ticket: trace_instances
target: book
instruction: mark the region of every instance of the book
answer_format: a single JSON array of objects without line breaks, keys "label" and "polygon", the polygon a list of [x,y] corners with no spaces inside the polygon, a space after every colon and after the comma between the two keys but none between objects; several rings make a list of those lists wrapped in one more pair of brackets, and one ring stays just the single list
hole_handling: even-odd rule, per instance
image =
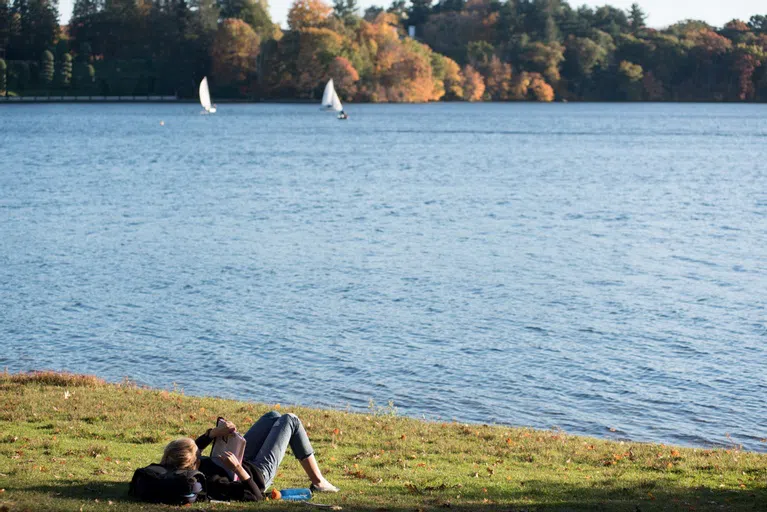
[{"label": "book", "polygon": [[[240,463],[242,463],[246,444],[246,440],[236,431],[226,436],[216,438],[213,443],[210,456],[214,463],[221,467],[225,470],[232,481],[238,481],[238,475],[229,469],[219,457],[228,451],[234,454]],[[218,417],[216,425],[217,426],[227,423],[224,418]]]}]

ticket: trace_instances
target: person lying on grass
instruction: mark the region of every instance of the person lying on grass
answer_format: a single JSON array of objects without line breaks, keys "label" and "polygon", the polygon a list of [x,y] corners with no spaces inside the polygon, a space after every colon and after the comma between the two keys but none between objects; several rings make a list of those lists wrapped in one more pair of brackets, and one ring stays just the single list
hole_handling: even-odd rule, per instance
[{"label": "person lying on grass", "polygon": [[323,476],[314,457],[314,451],[299,417],[293,414],[282,415],[274,410],[257,420],[244,436],[246,442],[242,465],[230,451],[219,457],[222,463],[237,476],[237,480],[231,479],[225,469],[214,462],[211,458],[202,456],[202,451],[217,438],[227,436],[235,431],[235,425],[229,421],[207,431],[195,440],[183,438],[171,442],[165,448],[161,464],[176,469],[197,469],[205,475],[208,495],[211,499],[226,500],[257,501],[264,499],[265,490],[270,486],[289,445],[311,482],[311,491],[316,492],[338,492],[338,488],[329,483]]}]

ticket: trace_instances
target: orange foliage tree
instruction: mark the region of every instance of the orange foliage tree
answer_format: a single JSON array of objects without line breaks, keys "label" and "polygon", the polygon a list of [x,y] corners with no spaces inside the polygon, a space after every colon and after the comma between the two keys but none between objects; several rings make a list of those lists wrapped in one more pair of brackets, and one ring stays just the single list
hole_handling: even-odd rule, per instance
[{"label": "orange foliage tree", "polygon": [[389,13],[380,13],[372,23],[361,22],[358,36],[361,46],[366,47],[372,61],[371,70],[363,90],[365,99],[373,101],[410,102],[425,102],[438,100],[444,93],[444,89],[438,86],[432,67],[432,50],[425,45],[408,38],[400,39],[396,26],[397,18]]},{"label": "orange foliage tree", "polygon": [[486,87],[486,91],[494,101],[505,101],[510,99],[510,93],[512,77],[512,70],[510,64],[502,62],[497,56],[493,56],[490,61],[486,64],[484,72]]},{"label": "orange foliage tree", "polygon": [[357,71],[353,66],[349,60],[344,57],[338,56],[331,63],[328,69],[328,76],[334,80],[335,87],[340,96],[345,99],[352,99],[356,92],[357,87],[355,83],[359,81],[359,75]]},{"label": "orange foliage tree", "polygon": [[753,80],[753,76],[757,67],[761,66],[761,62],[757,56],[759,52],[752,47],[746,47],[744,46],[738,49],[733,68],[737,75],[739,89],[738,94],[739,99],[744,100],[753,100],[755,95],[755,86]]},{"label": "orange foliage tree", "polygon": [[291,30],[298,30],[310,27],[315,27],[320,26],[327,21],[332,11],[332,7],[321,0],[295,0],[288,12],[287,21]]},{"label": "orange foliage tree", "polygon": [[477,101],[481,100],[485,91],[485,84],[482,75],[471,66],[469,65],[464,67],[463,72],[464,79],[463,84],[464,100],[469,101]]},{"label": "orange foliage tree", "polygon": [[233,85],[246,80],[256,69],[256,59],[259,53],[260,45],[260,39],[253,29],[245,21],[238,19],[226,19],[218,26],[210,52],[213,65],[213,75],[217,83],[221,85]]},{"label": "orange foliage tree", "polygon": [[536,73],[532,73],[529,89],[530,93],[535,100],[541,102],[552,102],[555,97],[554,89],[545,81],[544,77]]}]

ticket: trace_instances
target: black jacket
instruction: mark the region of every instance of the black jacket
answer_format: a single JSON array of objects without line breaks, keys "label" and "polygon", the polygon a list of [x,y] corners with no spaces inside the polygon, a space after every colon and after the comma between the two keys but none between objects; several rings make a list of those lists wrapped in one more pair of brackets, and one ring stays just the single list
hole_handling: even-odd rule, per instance
[{"label": "black jacket", "polygon": [[[208,457],[201,457],[199,471],[205,475],[207,483],[207,493],[209,498],[220,500],[259,501],[264,499],[265,483],[260,473],[247,461],[243,461],[242,466],[252,477],[246,481],[232,481],[225,470]],[[209,430],[194,441],[201,451],[213,442]]]}]

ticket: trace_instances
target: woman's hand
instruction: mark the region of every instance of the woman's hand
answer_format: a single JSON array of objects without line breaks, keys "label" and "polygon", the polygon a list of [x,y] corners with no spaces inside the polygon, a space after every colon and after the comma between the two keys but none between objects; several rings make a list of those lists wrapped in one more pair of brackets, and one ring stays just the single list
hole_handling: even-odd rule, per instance
[{"label": "woman's hand", "polygon": [[227,420],[226,419],[224,424],[216,426],[215,428],[211,429],[209,434],[211,438],[224,437],[232,433],[236,430],[235,424]]},{"label": "woman's hand", "polygon": [[239,461],[235,455],[231,451],[227,451],[220,455],[219,454],[219,459],[223,462],[226,467],[232,471],[236,471],[240,465]]},{"label": "woman's hand", "polygon": [[241,481],[246,481],[251,478],[250,474],[244,469],[235,455],[231,451],[226,451],[225,453],[219,456],[219,458],[224,464],[227,468],[237,474]]}]

